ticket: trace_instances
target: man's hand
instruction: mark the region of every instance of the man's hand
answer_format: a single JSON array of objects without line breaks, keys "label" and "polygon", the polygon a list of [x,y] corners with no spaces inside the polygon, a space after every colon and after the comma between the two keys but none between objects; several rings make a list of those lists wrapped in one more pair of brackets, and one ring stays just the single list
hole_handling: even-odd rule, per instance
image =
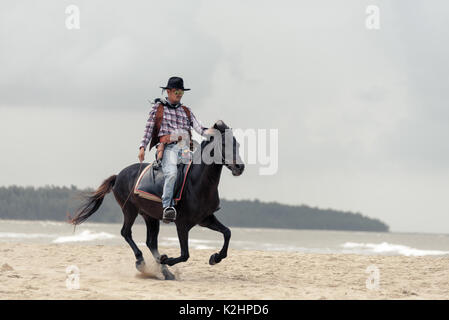
[{"label": "man's hand", "polygon": [[211,136],[215,134],[219,133],[219,130],[213,128],[209,128],[205,130],[203,134],[207,136]]},{"label": "man's hand", "polygon": [[139,153],[138,155],[138,159],[141,161],[139,162],[143,162],[145,155],[145,149],[144,147],[140,147]]}]

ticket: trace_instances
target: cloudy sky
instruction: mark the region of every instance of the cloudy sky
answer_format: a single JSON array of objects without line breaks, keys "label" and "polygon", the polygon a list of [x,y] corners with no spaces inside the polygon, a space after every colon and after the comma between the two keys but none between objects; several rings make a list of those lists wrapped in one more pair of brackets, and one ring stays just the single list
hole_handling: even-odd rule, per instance
[{"label": "cloudy sky", "polygon": [[[137,152],[151,105],[147,102],[161,95],[159,87],[165,85],[170,76],[181,76],[190,90],[182,99],[206,127],[221,119],[235,129],[278,129],[278,172],[273,175],[259,175],[260,164],[248,165],[244,175],[237,178],[224,169],[220,187],[221,197],[228,199],[253,199],[357,212],[386,221],[393,231],[449,233],[449,206],[447,198],[449,183],[449,107],[449,44],[449,3],[445,1],[314,0],[306,1],[131,1],[31,1],[11,0],[0,3],[0,87],[1,185],[42,186],[47,185],[96,187],[108,176],[137,161]],[[80,29],[67,29],[66,7],[74,4],[80,9]],[[371,30],[366,27],[368,5],[378,5],[380,29]],[[146,159],[154,159],[151,152]]]}]

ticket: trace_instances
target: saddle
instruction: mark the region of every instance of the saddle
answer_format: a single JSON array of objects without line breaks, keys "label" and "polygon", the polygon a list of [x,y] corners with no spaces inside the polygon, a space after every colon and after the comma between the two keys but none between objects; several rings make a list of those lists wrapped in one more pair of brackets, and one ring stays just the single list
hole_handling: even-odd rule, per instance
[{"label": "saddle", "polygon": [[[147,165],[139,176],[134,189],[134,193],[144,198],[157,202],[162,202],[163,187],[165,179],[162,171],[162,167],[157,164],[157,160]],[[192,162],[192,160],[186,164],[181,162],[177,166],[177,176],[174,188],[173,199],[176,205],[181,199],[188,172]]]}]

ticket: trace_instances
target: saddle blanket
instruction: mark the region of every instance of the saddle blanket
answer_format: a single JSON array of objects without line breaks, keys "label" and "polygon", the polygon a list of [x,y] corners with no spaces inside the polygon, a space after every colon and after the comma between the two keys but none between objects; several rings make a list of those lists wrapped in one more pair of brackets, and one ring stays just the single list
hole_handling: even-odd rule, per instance
[{"label": "saddle blanket", "polygon": [[[165,181],[161,166],[157,166],[156,160],[146,166],[140,175],[134,189],[134,193],[146,199],[158,202],[162,202],[162,198],[164,182]],[[175,204],[180,201],[186,180],[192,161],[186,164],[180,162],[177,166],[177,176],[174,188],[173,197]]]}]

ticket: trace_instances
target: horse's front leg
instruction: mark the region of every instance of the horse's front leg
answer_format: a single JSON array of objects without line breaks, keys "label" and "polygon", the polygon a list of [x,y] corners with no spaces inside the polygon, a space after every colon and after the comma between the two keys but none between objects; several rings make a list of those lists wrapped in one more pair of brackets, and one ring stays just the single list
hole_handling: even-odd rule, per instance
[{"label": "horse's front leg", "polygon": [[223,234],[224,238],[224,244],[222,248],[219,253],[212,254],[209,260],[209,265],[213,265],[220,262],[223,259],[227,257],[227,253],[230,239],[231,237],[231,233],[230,229],[225,226],[212,214],[199,224],[212,230],[217,231]]},{"label": "horse's front leg", "polygon": [[160,263],[162,264],[166,264],[170,266],[174,265],[180,262],[184,262],[188,260],[189,259],[188,240],[188,235],[190,228],[185,226],[181,226],[177,225],[177,231],[179,242],[180,242],[181,254],[179,257],[175,258],[170,258],[168,257],[164,254],[160,256]]}]

